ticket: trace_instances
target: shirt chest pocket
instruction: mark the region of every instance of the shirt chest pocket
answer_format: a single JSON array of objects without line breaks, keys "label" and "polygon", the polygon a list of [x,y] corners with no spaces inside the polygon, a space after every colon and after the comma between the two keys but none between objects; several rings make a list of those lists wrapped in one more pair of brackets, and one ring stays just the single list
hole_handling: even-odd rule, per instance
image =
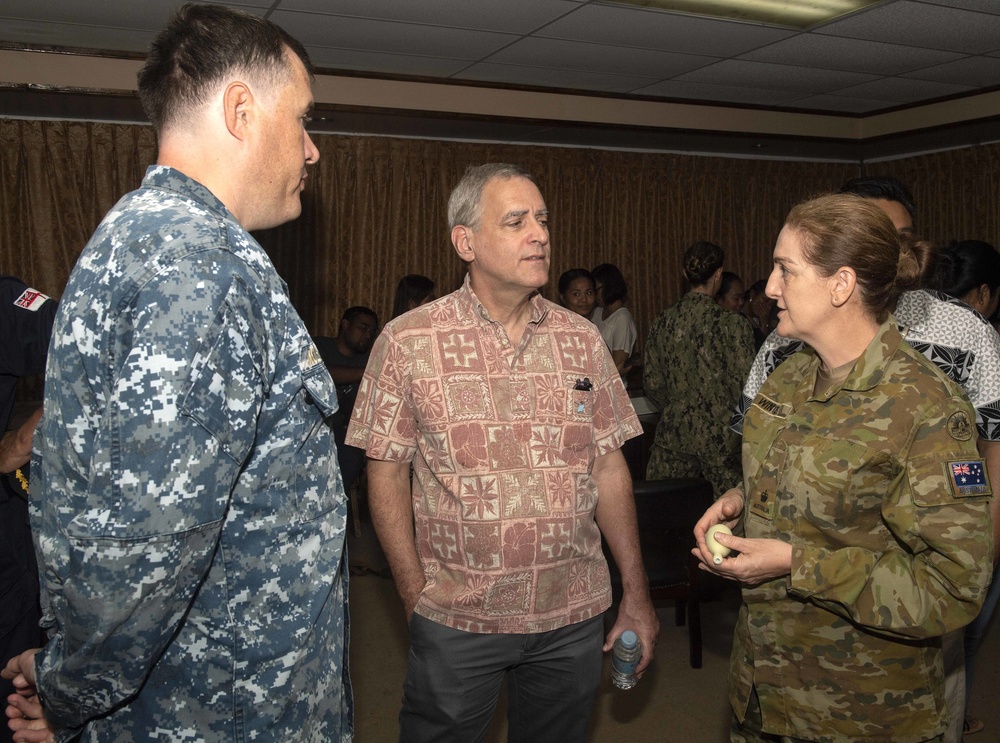
[{"label": "shirt chest pocket", "polygon": [[236,465],[241,465],[248,455],[255,439],[257,417],[266,387],[261,365],[265,355],[263,339],[266,333],[256,307],[239,281],[234,281],[210,331],[191,364],[190,376],[179,406],[181,411],[199,423],[216,438],[222,451],[228,455]]},{"label": "shirt chest pocket", "polygon": [[333,381],[324,365],[314,359],[307,353],[301,365],[301,401],[295,401],[305,408],[300,412],[302,429],[293,439],[300,442],[295,448],[291,482],[292,495],[288,503],[295,513],[289,515],[294,522],[306,522],[324,515],[346,500],[340,475],[335,472],[336,465],[335,446],[329,418],[338,410],[338,401]]},{"label": "shirt chest pocket", "polygon": [[317,365],[313,365],[303,371],[302,382],[305,403],[317,407],[324,418],[330,418],[339,408],[339,403],[336,392],[335,384],[324,366],[320,363]]},{"label": "shirt chest pocket", "polygon": [[882,510],[886,494],[904,472],[897,460],[886,452],[852,440],[837,440],[819,436],[789,448],[787,471],[793,478],[786,481],[787,495],[794,504],[796,516],[817,530],[826,533],[842,533],[846,530],[868,534],[884,531],[882,524]]}]

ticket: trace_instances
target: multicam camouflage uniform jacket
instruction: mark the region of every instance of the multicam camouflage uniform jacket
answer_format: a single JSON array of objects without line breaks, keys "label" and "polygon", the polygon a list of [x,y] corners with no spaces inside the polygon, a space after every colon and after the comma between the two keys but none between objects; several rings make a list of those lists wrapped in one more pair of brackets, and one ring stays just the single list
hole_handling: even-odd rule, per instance
[{"label": "multicam camouflage uniform jacket", "polygon": [[339,741],[351,739],[350,691],[346,673],[346,579],[342,564],[346,506],[326,417],[337,407],[333,383],[269,258],[211,192],[173,169],[153,167],[138,190],[124,197],[109,213],[84,250],[66,288],[55,325],[49,363],[42,434],[36,441],[37,486],[32,482],[33,510],[50,641],[35,659],[42,705],[62,742],[81,730],[86,741]]},{"label": "multicam camouflage uniform jacket", "polygon": [[765,732],[813,741],[924,741],[944,731],[943,671],[940,636],[968,623],[976,616],[991,575],[992,543],[989,509],[989,485],[975,445],[974,411],[963,391],[903,341],[890,316],[843,383],[814,396],[818,357],[808,348],[785,362],[769,377],[746,415],[743,453],[746,499],[742,523],[747,538],[777,538],[793,545],[791,575],[744,589],[731,662],[730,700],[741,721],[753,686],[759,694]]},{"label": "multicam camouflage uniform jacket", "polygon": [[[648,479],[683,476],[704,477],[711,481],[718,496],[740,481],[739,436],[728,429],[730,414],[739,399],[741,387],[754,360],[753,333],[745,318],[722,308],[708,295],[689,291],[679,302],[662,312],[654,323],[645,346],[643,381],[645,394],[662,412],[656,431],[647,472]],[[684,460],[694,460],[693,468],[686,464]]]}]

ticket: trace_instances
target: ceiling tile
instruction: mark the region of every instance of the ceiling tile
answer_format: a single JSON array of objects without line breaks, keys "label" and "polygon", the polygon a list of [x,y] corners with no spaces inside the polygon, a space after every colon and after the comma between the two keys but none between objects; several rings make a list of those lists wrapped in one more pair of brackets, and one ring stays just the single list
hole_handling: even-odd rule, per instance
[{"label": "ceiling tile", "polygon": [[816,33],[886,42],[955,52],[976,54],[997,49],[1000,45],[1000,16],[906,0],[880,5],[833,22],[816,29]]},{"label": "ceiling tile", "polygon": [[877,79],[875,75],[844,71],[825,70],[739,60],[725,60],[677,77],[678,80],[705,83],[821,93]]},{"label": "ceiling tile", "polygon": [[[1000,86],[1000,0],[893,0],[824,25],[808,33],[750,23],[709,18],[593,0],[321,0],[213,0],[271,18],[306,44],[318,68],[428,78],[458,78],[601,94],[628,94],[686,100],[863,113]],[[143,53],[157,31],[185,0],[0,0],[0,42]]]},{"label": "ceiling tile", "polygon": [[765,62],[887,75],[897,74],[914,69],[957,59],[963,56],[955,52],[937,51],[901,45],[815,34],[802,34],[744,54],[741,59]]},{"label": "ceiling tile", "polygon": [[669,98],[703,101],[716,101],[764,106],[779,105],[793,99],[800,98],[802,94],[796,91],[763,89],[744,86],[728,86],[666,80],[632,92],[638,95],[645,95]]},{"label": "ceiling tile", "polygon": [[948,7],[963,8],[964,9],[1000,15],[1000,4],[995,0],[917,0],[926,4],[941,5]]},{"label": "ceiling tile", "polygon": [[276,10],[306,11],[332,15],[384,20],[522,34],[526,34],[561,16],[579,9],[581,4],[567,0],[505,0],[501,2],[458,0],[434,0],[430,3],[411,0],[322,0],[281,0]]},{"label": "ceiling tile", "polygon": [[[78,24],[82,26],[102,26],[114,28],[158,31],[165,25],[174,12],[184,4],[184,0],[163,0],[157,3],[146,0],[134,0],[130,2],[107,0],[90,0],[86,2],[69,2],[65,0],[3,0],[0,4],[0,18],[56,22],[66,24]],[[244,0],[240,2],[222,2],[208,3],[240,8],[258,14],[271,4],[265,0]],[[9,28],[4,28],[0,35],[4,40],[9,38]],[[70,26],[66,26],[71,37],[74,33]]]},{"label": "ceiling tile", "polygon": [[656,82],[655,78],[632,77],[573,70],[566,70],[485,63],[478,63],[456,76],[461,79],[569,89],[585,89],[593,91],[624,94]]},{"label": "ceiling tile", "polygon": [[1000,58],[984,56],[968,57],[963,59],[910,72],[902,75],[904,77],[978,87],[987,87],[1000,86]]},{"label": "ceiling tile", "polygon": [[517,36],[498,33],[341,17],[280,10],[271,15],[271,19],[304,44],[335,48],[439,57],[444,55],[457,59],[477,60],[517,40]]},{"label": "ceiling tile", "polygon": [[144,52],[148,50],[156,33],[153,29],[145,30],[110,28],[95,26],[71,26],[64,24],[34,21],[14,21],[8,20],[3,23],[2,41],[28,45],[70,47],[121,52]]},{"label": "ceiling tile", "polygon": [[657,78],[670,77],[702,67],[717,60],[711,57],[664,52],[638,48],[627,48],[587,43],[530,37],[521,40],[497,52],[484,61],[501,63],[583,70]]},{"label": "ceiling tile", "polygon": [[884,78],[870,82],[837,90],[836,94],[862,98],[867,98],[902,103],[911,103],[969,92],[973,89],[969,86],[895,77],[897,78]]},{"label": "ceiling tile", "polygon": [[535,35],[548,37],[668,51],[723,57],[741,54],[750,50],[792,35],[793,31],[743,23],[710,19],[619,5],[599,5],[588,5],[542,29]]}]

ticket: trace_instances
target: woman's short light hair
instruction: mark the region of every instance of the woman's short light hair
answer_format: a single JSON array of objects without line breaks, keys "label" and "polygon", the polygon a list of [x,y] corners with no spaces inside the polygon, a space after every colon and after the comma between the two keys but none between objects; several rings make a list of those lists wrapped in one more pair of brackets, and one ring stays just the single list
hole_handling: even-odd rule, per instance
[{"label": "woman's short light hair", "polygon": [[482,193],[487,183],[494,179],[508,180],[516,178],[524,178],[534,183],[534,178],[519,166],[504,163],[489,163],[481,165],[469,167],[458,184],[451,193],[448,204],[448,212],[449,230],[459,225],[477,229],[482,215]]}]

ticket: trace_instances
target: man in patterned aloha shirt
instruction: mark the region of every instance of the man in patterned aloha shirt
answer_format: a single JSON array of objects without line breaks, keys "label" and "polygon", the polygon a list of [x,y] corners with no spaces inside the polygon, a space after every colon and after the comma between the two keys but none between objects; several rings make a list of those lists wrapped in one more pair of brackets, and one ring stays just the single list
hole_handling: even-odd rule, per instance
[{"label": "man in patterned aloha shirt", "polygon": [[[411,651],[400,718],[402,741],[478,741],[486,733],[503,680],[507,677],[511,739],[559,743],[584,740],[602,666],[602,654],[625,629],[634,629],[644,644],[639,672],[650,663],[658,627],[641,561],[630,475],[619,447],[642,431],[604,342],[592,323],[542,298],[537,291],[547,283],[550,253],[547,206],[531,177],[514,166],[496,164],[470,168],[448,201],[452,243],[470,271],[462,289],[389,322],[376,343],[357,398],[347,442],[367,450],[371,512],[410,624]],[[601,551],[603,535],[623,576],[624,594],[615,624],[605,638],[601,618],[611,601],[608,567]]]}]

